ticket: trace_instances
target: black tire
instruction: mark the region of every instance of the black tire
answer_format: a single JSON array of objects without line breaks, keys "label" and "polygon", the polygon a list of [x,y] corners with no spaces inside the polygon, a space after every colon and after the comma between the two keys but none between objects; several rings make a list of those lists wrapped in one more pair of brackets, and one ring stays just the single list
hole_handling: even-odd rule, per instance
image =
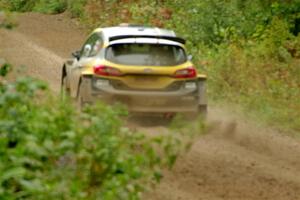
[{"label": "black tire", "polygon": [[199,105],[197,110],[194,112],[185,113],[184,116],[185,119],[189,121],[194,121],[200,119],[206,120],[207,114],[207,105]]},{"label": "black tire", "polygon": [[61,96],[62,100],[65,100],[70,97],[70,93],[68,88],[67,85],[67,76],[63,76],[62,78],[61,87]]},{"label": "black tire", "polygon": [[199,105],[198,110],[198,114],[201,118],[206,119],[207,117],[208,110],[207,105]]},{"label": "black tire", "polygon": [[81,79],[80,79],[77,91],[76,101],[79,108],[81,109],[85,106],[92,104],[91,95],[91,77],[81,77]]}]

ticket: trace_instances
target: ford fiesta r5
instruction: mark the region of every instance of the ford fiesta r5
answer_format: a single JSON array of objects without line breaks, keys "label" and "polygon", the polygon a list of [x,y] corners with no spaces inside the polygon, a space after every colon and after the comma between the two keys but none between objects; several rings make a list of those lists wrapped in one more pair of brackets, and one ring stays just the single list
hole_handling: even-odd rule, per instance
[{"label": "ford fiesta r5", "polygon": [[130,112],[167,114],[174,113],[191,113],[196,114],[200,113],[205,114],[207,109],[206,90],[206,75],[199,73],[187,55],[185,45],[185,40],[178,37],[173,31],[156,28],[137,26],[117,26],[115,27],[99,28],[93,31],[84,44],[80,51],[73,53],[73,58],[65,62],[62,69],[62,83],[61,83],[63,94],[67,94],[76,99],[82,105],[100,100],[110,104],[117,102],[125,104]]}]

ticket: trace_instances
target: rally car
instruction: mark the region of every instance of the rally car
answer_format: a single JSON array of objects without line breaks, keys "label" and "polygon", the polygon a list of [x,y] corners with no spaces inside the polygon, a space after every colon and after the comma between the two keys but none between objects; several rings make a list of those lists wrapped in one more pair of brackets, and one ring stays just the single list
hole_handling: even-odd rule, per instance
[{"label": "rally car", "polygon": [[152,113],[169,115],[178,113],[193,114],[205,114],[207,109],[206,88],[206,75],[198,72],[198,71],[191,61],[191,56],[186,55],[185,40],[177,36],[173,31],[154,27],[147,27],[135,25],[120,25],[113,27],[99,28],[93,31],[80,50],[73,53],[73,58],[68,60],[63,64],[62,71],[62,80],[61,85],[63,94],[76,99],[80,106],[97,101],[102,101],[112,105],[116,102],[120,102],[127,106],[129,111],[135,113]]}]

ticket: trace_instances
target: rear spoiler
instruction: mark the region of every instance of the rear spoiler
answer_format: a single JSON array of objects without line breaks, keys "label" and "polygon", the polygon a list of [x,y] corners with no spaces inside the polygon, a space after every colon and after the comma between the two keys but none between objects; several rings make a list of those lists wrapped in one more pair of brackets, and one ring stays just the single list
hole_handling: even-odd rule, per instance
[{"label": "rear spoiler", "polygon": [[181,43],[181,44],[185,44],[186,42],[186,40],[182,38],[173,36],[163,36],[147,35],[121,35],[119,36],[114,36],[109,38],[110,43],[112,41],[113,41],[121,39],[134,38],[149,38],[160,39],[164,39],[173,41]]}]

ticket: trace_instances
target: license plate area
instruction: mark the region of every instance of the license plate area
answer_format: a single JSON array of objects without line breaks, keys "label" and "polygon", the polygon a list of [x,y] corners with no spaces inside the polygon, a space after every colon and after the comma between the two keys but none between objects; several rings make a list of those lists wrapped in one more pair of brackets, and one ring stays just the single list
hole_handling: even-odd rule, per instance
[{"label": "license plate area", "polygon": [[134,77],[135,82],[142,83],[152,83],[160,80],[158,79],[160,78],[153,76],[136,76],[138,77]]},{"label": "license plate area", "polygon": [[150,106],[154,107],[166,105],[168,102],[169,101],[165,98],[161,98],[145,97],[140,97],[138,98],[136,97],[131,99],[131,104],[135,106],[139,106],[152,107]]}]

